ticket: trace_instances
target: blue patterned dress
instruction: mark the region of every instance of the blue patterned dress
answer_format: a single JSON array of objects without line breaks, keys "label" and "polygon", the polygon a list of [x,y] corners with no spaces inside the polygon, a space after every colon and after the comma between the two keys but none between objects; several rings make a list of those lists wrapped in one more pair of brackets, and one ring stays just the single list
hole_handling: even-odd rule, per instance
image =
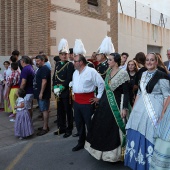
[{"label": "blue patterned dress", "polygon": [[[138,99],[135,104],[129,118],[128,122],[126,126],[127,132],[127,141],[125,155],[125,166],[127,166],[134,170],[148,170],[151,162],[153,153],[155,140],[154,137],[154,126],[148,114],[147,108],[145,107],[144,100],[142,94],[142,93],[139,88],[138,93]],[[163,78],[159,79],[156,77],[163,74],[158,71],[155,71],[150,73],[146,71],[147,72],[144,72],[142,76],[145,74],[146,75],[145,84],[144,82],[145,88],[145,89],[150,88],[147,92],[147,94],[149,97],[151,104],[153,107],[157,118],[159,119],[160,116],[163,108],[164,99],[169,96],[169,80]],[[151,91],[150,89],[151,85],[153,87]],[[155,81],[157,83],[152,83]]]}]

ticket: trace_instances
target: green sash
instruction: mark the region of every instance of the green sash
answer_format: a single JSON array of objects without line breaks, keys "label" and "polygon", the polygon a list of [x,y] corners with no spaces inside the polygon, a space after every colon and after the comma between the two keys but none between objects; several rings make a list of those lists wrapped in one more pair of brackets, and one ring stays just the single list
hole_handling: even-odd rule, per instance
[{"label": "green sash", "polygon": [[119,108],[118,108],[115,98],[113,91],[111,90],[109,84],[108,85],[109,77],[111,70],[108,70],[105,80],[105,86],[107,98],[111,109],[113,114],[118,126],[120,129],[122,133],[122,141],[121,146],[124,147],[126,143],[126,136],[125,125],[121,117]]}]

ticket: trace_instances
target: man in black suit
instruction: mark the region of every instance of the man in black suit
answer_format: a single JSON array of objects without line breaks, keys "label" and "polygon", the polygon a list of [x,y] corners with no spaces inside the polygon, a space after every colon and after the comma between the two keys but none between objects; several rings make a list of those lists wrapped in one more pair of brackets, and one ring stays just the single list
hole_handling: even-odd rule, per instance
[{"label": "man in black suit", "polygon": [[169,61],[165,61],[164,64],[167,68],[169,76],[170,74],[170,48],[168,49],[167,50],[167,55],[166,53],[168,60]]},{"label": "man in black suit", "polygon": [[97,61],[100,63],[98,64],[96,69],[103,79],[105,80],[106,75],[109,65],[108,66],[108,61],[106,56],[107,55],[103,53],[99,53],[96,55]]}]

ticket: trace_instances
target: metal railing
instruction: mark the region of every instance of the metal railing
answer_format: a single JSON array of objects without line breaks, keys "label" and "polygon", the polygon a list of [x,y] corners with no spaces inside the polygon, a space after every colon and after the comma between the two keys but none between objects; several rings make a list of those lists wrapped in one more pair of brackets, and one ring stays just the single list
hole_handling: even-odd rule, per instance
[{"label": "metal railing", "polygon": [[155,25],[169,29],[170,29],[170,17],[155,10],[149,7],[134,0],[119,0],[118,7],[118,12],[121,13],[122,13],[131,17],[136,18],[143,21],[148,22]]}]

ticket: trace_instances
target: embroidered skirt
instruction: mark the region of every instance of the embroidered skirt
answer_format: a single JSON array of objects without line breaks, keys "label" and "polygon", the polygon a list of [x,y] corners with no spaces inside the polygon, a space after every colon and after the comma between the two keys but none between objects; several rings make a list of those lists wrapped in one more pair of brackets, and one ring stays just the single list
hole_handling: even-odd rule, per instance
[{"label": "embroidered skirt", "polygon": [[155,137],[156,139],[154,151],[151,163],[150,170],[169,170],[170,168],[170,122],[170,105],[169,105],[163,117],[163,118],[158,125],[155,131]]},{"label": "embroidered skirt", "polygon": [[165,141],[170,142],[170,104],[167,108],[165,113],[162,119],[158,125],[155,131],[154,137],[157,138],[159,138]]},{"label": "embroidered skirt", "polygon": [[128,129],[127,132],[127,142],[125,154],[125,166],[127,166],[134,170],[149,170],[149,167],[150,165],[153,152],[153,147],[155,146],[144,137],[146,136],[144,136],[137,131],[130,129]]},{"label": "embroidered skirt", "polygon": [[170,142],[165,141],[161,140],[163,139],[157,138],[155,144],[153,155],[150,167],[150,170],[170,170]]},{"label": "embroidered skirt", "polygon": [[111,162],[116,162],[121,160],[121,135],[119,131],[119,128],[109,105],[108,100],[106,94],[106,92],[104,91],[98,107],[92,119],[92,121],[90,129],[87,135],[87,138],[85,144],[85,149],[94,157],[99,160],[101,160]]}]

